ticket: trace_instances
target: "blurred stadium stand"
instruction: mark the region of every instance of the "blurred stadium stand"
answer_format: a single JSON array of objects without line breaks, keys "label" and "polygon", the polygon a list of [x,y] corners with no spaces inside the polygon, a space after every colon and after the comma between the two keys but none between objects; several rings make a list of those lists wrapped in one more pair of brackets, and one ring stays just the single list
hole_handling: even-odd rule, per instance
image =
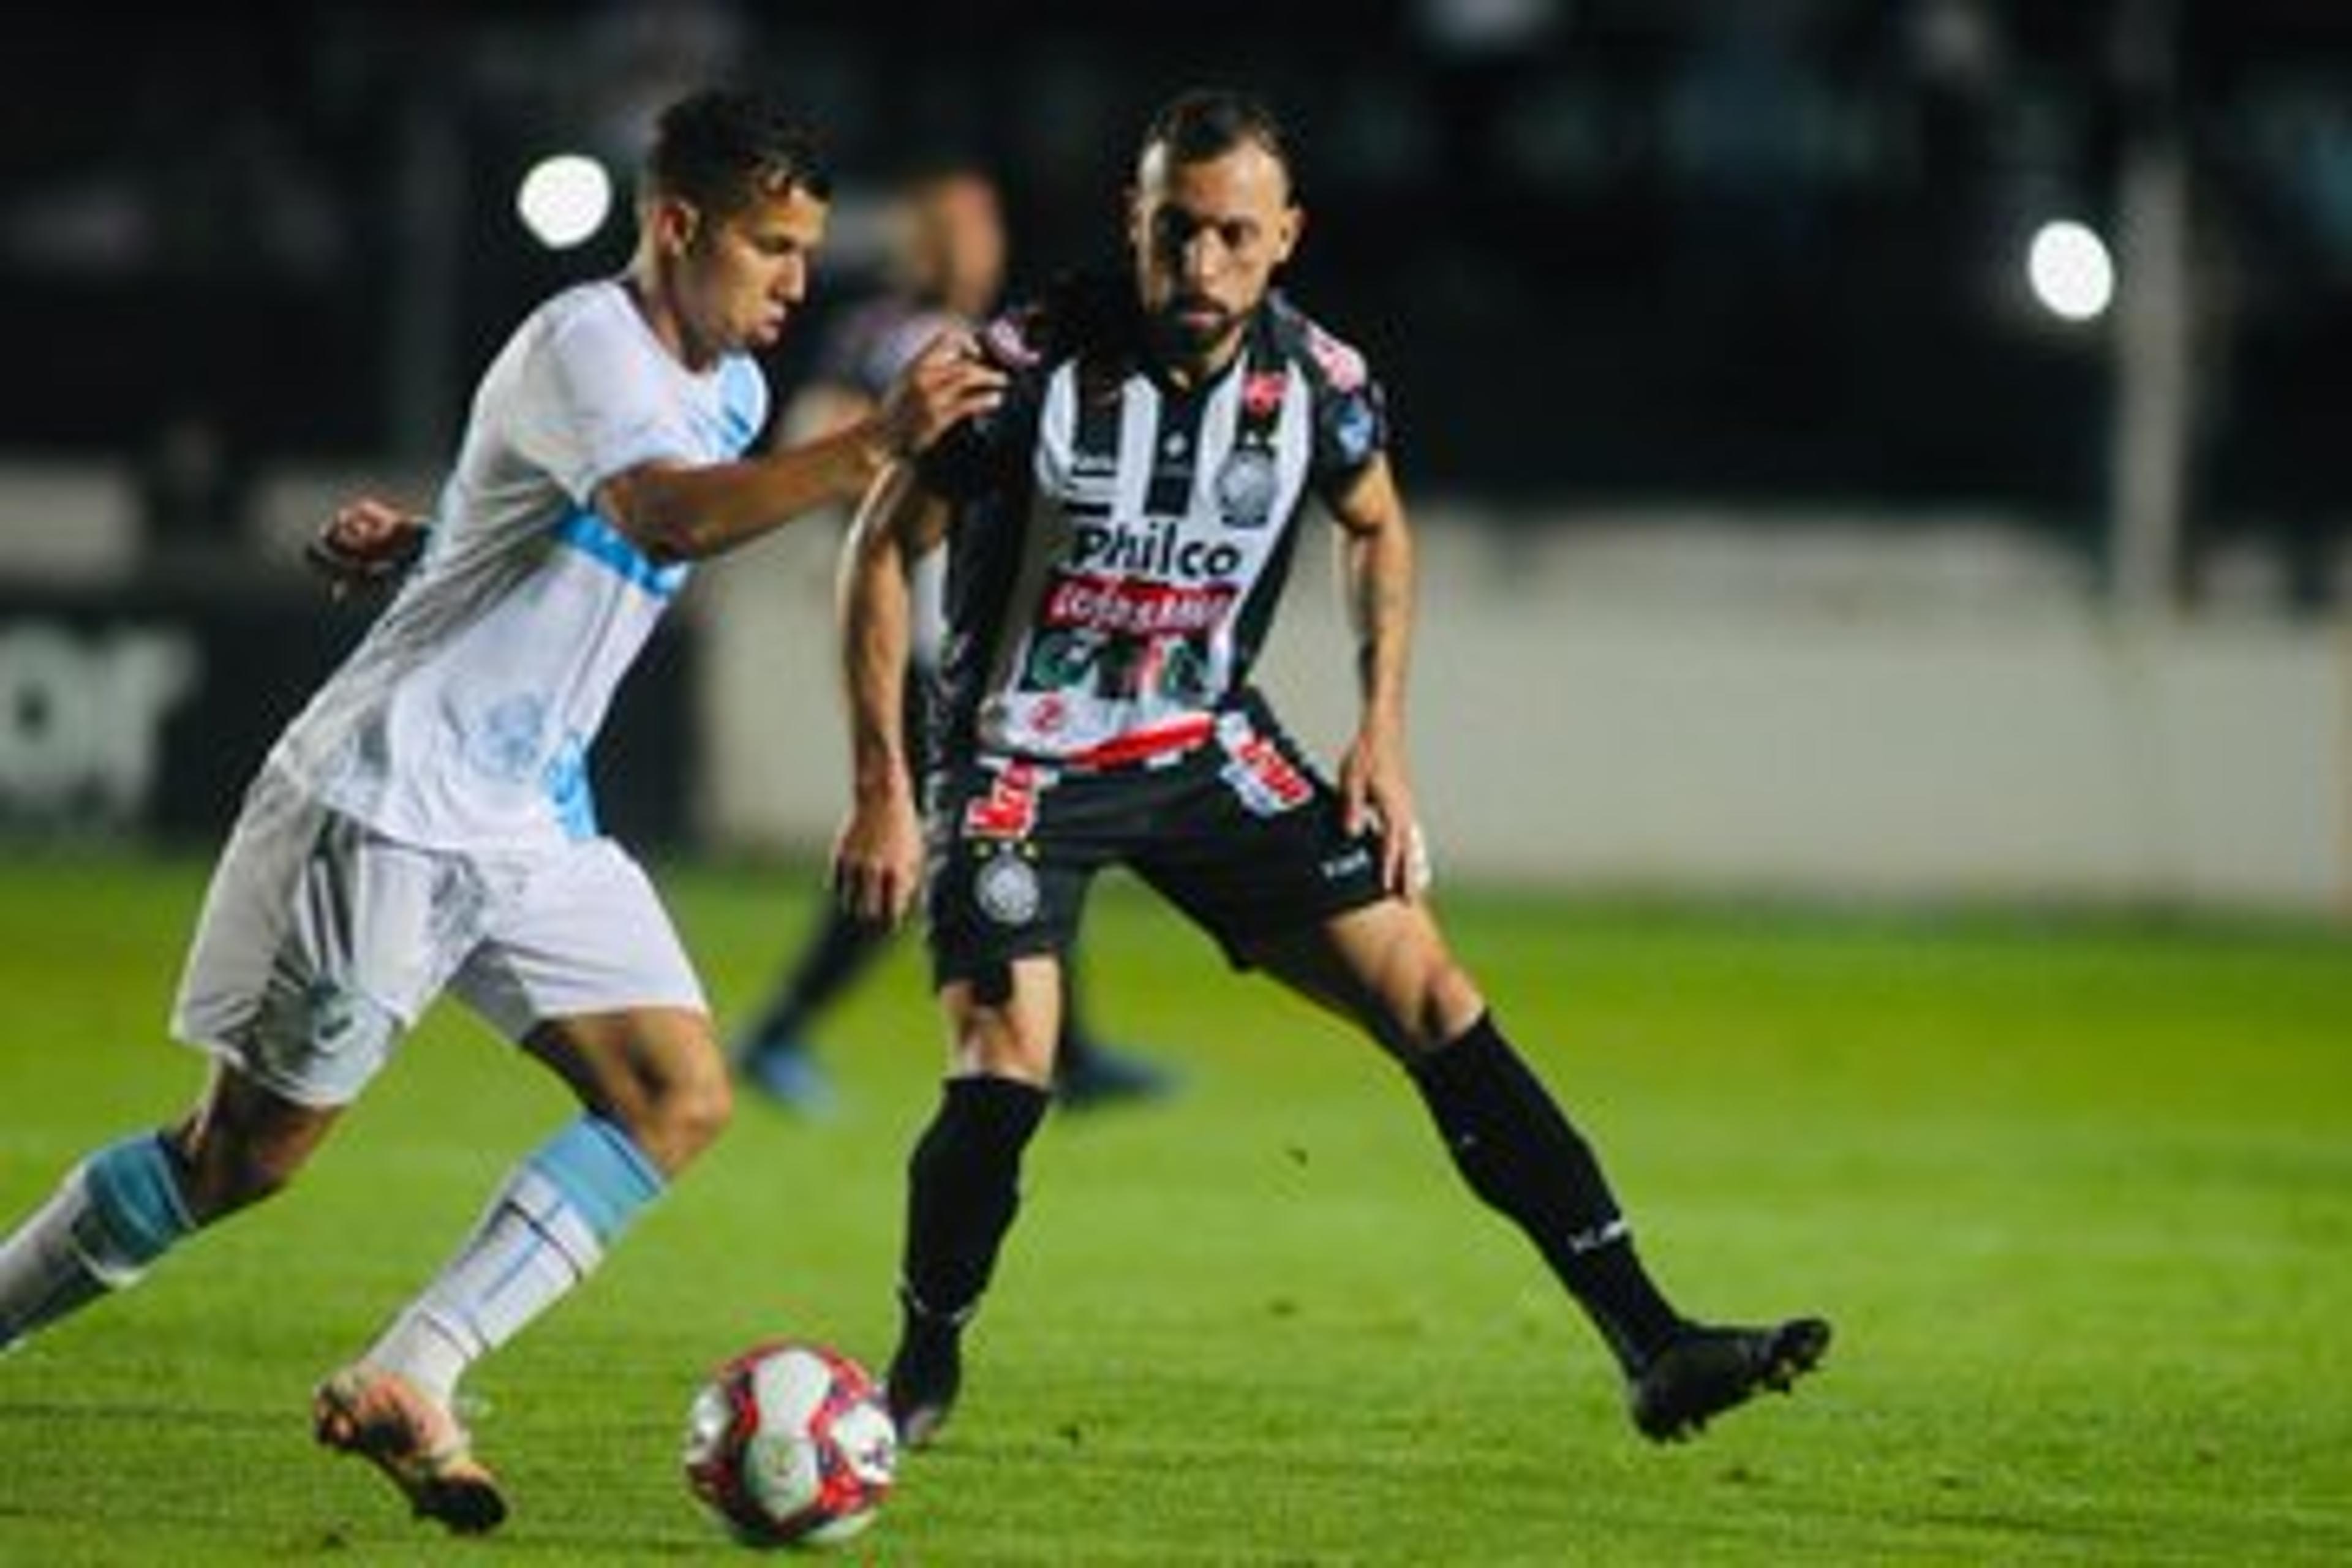
[{"label": "blurred stadium stand", "polygon": [[[15,41],[0,161],[0,323],[21,365],[0,395],[0,584],[103,574],[109,539],[123,571],[244,575],[299,596],[289,546],[344,482],[427,483],[457,429],[469,380],[520,312],[551,287],[623,260],[625,222],[569,253],[542,250],[515,219],[512,192],[534,159],[583,147],[622,167],[651,107],[686,84],[731,75],[783,84],[826,131],[845,176],[836,268],[812,318],[856,297],[861,183],[929,148],[980,154],[1006,174],[1021,281],[1104,253],[1139,119],[1173,88],[1209,79],[1262,89],[1295,124],[1312,226],[1294,279],[1318,315],[1365,347],[1391,384],[1404,476],[1433,527],[1474,530],[1490,574],[1563,551],[1670,623],[1758,605],[1899,620],[1930,607],[2090,616],[2118,588],[2132,510],[2154,512],[2159,618],[2318,626],[2342,616],[2352,557],[2334,412],[2352,404],[2352,10],[2335,0],[1427,0],[894,7],[885,26],[865,5],[607,2],[454,6],[336,4],[160,16],[126,36],[110,13],[59,14]],[[2091,322],[2062,321],[2033,302],[2021,261],[2035,226],[2074,216],[2118,245],[2126,307]],[[2134,168],[2170,179],[2182,221],[2163,232],[2127,196]],[[702,710],[710,753],[754,755],[720,692]],[[694,821],[744,826],[720,801],[757,789],[697,777]],[[2340,819],[2315,854],[2352,880]],[[2171,244],[2175,279],[2149,307],[2144,289]],[[797,374],[812,321],[778,354],[779,376]]]}]

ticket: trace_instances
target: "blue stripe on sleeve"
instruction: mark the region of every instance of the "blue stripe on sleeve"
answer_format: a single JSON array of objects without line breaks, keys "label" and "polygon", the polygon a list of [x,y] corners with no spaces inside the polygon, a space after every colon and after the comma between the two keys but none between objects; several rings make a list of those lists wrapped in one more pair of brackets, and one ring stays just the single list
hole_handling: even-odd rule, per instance
[{"label": "blue stripe on sleeve", "polygon": [[559,540],[651,595],[666,599],[673,597],[682,586],[690,570],[685,562],[661,566],[593,511],[583,510],[568,513],[554,530]]}]

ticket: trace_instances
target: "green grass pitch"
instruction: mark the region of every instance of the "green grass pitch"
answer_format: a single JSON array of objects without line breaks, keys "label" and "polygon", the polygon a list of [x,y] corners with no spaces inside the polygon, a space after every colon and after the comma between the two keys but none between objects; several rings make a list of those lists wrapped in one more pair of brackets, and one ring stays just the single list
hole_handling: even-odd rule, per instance
[{"label": "green grass pitch", "polygon": [[[838,1560],[919,1564],[2253,1563],[2352,1562],[2352,941],[2311,926],[1646,907],[1453,891],[1450,931],[1507,1026],[1601,1148],[1657,1271],[1691,1310],[1727,1317],[1823,1310],[1840,1333],[1823,1373],[1672,1450],[1634,1437],[1601,1347],[1517,1237],[1462,1191],[1412,1095],[1366,1046],[1261,982],[1228,976],[1206,942],[1125,882],[1097,894],[1086,980],[1104,1027],[1181,1066],[1184,1092],[1162,1106],[1056,1119],[1032,1152],[1024,1217],[972,1342],[966,1405],[939,1449],[911,1458],[880,1523]],[[689,1501],[676,1468],[686,1403],[704,1368],[761,1336],[808,1333],[873,1361],[887,1353],[903,1155],[931,1101],[939,1035],[908,941],[831,1022],[824,1042],[848,1097],[842,1118],[810,1127],[747,1100],[730,1133],[575,1296],[474,1373],[478,1446],[508,1480],[515,1515],[489,1542],[455,1547],[404,1516],[372,1470],[312,1447],[306,1395],[438,1262],[509,1162],[568,1113],[557,1087],[453,1006],[435,1013],[291,1192],[173,1255],[149,1280],[0,1362],[0,1563],[552,1563],[728,1562],[742,1556]],[[89,1146],[181,1110],[201,1070],[160,1031],[204,866],[16,854],[0,885],[0,1211],[13,1221]],[[664,879],[723,1015],[740,1015],[803,934],[815,887],[809,872],[676,867]]]}]

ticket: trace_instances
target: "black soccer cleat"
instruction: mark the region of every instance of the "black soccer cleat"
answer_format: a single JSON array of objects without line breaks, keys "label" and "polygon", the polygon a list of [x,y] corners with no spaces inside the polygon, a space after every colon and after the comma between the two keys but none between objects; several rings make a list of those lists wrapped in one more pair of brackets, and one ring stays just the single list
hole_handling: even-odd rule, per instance
[{"label": "black soccer cleat", "polygon": [[1819,1365],[1832,1338],[1830,1323],[1818,1318],[1799,1318],[1770,1327],[1695,1326],[1667,1345],[1628,1385],[1628,1404],[1633,1421],[1644,1436],[1658,1442],[1678,1441],[1699,1433],[1710,1417],[1745,1403],[1761,1390],[1789,1393],[1797,1378]]},{"label": "black soccer cleat", "polygon": [[885,1375],[885,1399],[902,1448],[918,1449],[929,1447],[950,1413],[960,1391],[961,1371],[961,1341],[962,1320],[932,1316],[910,1301],[904,1305],[901,1337]]}]

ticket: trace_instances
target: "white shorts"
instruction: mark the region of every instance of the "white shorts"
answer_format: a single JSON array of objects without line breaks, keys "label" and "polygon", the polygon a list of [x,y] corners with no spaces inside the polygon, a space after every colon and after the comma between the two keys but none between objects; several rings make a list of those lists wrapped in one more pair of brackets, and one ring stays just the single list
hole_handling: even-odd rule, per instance
[{"label": "white shorts", "polygon": [[446,988],[508,1037],[520,1041],[539,1023],[574,1015],[659,1006],[709,1011],[702,989],[659,897],[638,865],[612,840],[597,838],[532,852],[488,854],[429,849],[394,841],[327,807],[273,768],[256,779],[209,886],[173,1007],[173,1031],[179,1039],[232,1060],[263,1086],[299,1104],[326,1107],[353,1100],[429,1004]]}]

